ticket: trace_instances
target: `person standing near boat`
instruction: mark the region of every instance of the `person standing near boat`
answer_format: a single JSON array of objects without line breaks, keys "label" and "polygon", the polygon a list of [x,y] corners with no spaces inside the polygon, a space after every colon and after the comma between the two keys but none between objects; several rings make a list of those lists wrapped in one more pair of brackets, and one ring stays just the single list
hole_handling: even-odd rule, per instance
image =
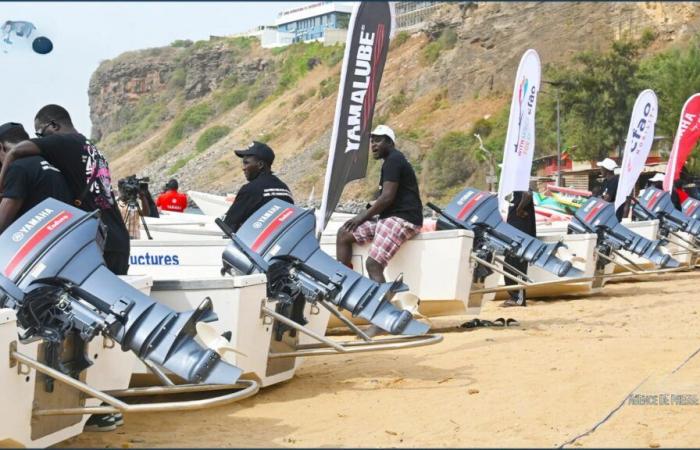
[{"label": "person standing near boat", "polygon": [[[600,196],[604,200],[611,203],[615,203],[619,180],[619,175],[615,174],[615,171],[618,167],[617,163],[611,158],[605,158],[603,161],[597,162],[597,166],[600,167],[601,173],[604,179]],[[616,216],[619,222],[624,217],[627,205],[625,201],[616,211]]]},{"label": "person standing near boat", "polygon": [[379,191],[380,195],[370,207],[345,223],[338,231],[336,242],[336,253],[338,261],[351,268],[352,246],[355,242],[361,245],[371,243],[366,268],[370,278],[381,283],[385,282],[384,269],[403,243],[417,234],[423,224],[422,205],[416,176],[414,170],[403,154],[395,146],[395,135],[392,129],[385,125],[379,125],[372,132],[370,138],[370,147],[374,158],[384,160],[381,170]]},{"label": "person standing near boat", "polygon": [[248,183],[241,187],[237,194],[233,203],[224,216],[223,220],[235,233],[249,217],[273,198],[277,198],[289,203],[294,204],[291,192],[286,184],[273,174],[271,168],[275,158],[274,151],[264,143],[253,141],[246,150],[236,150],[235,154],[242,159],[242,168]]},{"label": "person standing near boat", "polygon": [[[532,237],[536,237],[536,225],[534,205],[532,191],[515,191],[512,193],[513,197],[509,207],[506,221],[510,225]],[[505,263],[511,266],[517,271],[509,270],[508,266],[503,269],[514,276],[519,276],[518,272],[527,275],[528,265],[528,261],[512,256],[505,257]],[[505,307],[520,306],[526,306],[526,293],[524,289],[509,291],[510,298],[503,302],[501,306]],[[516,282],[504,276],[506,286],[518,284]]]},{"label": "person standing near boat", "polygon": [[157,206],[161,211],[182,212],[186,209],[188,202],[187,195],[178,191],[179,187],[179,184],[177,180],[173,178],[168,181],[165,187],[165,192],[159,195],[156,201]]}]

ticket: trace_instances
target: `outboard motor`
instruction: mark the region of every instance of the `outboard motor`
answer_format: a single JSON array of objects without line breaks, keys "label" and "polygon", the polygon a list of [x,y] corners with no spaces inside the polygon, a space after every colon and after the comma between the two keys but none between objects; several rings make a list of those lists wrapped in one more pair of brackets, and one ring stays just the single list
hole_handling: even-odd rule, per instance
[{"label": "outboard motor", "polygon": [[[124,351],[131,350],[140,358],[161,366],[190,382],[212,384],[234,384],[242,373],[240,369],[223,361],[218,353],[202,346],[194,340],[198,321],[215,319],[210,300],[205,300],[196,310],[179,313],[153,300],[117,277],[105,267],[102,255],[106,232],[96,212],[90,214],[53,199],[47,199],[15,221],[0,237],[0,306],[16,309],[20,326],[27,332],[21,338],[42,337],[59,353],[61,344],[69,333],[77,334],[86,343],[101,332],[119,343]],[[73,375],[92,364],[85,356],[80,367],[71,371]],[[55,359],[48,364],[60,365]]]},{"label": "outboard motor", "polygon": [[692,219],[696,220],[700,220],[700,200],[690,197],[683,202],[682,206],[682,210],[683,214]]},{"label": "outboard motor", "polygon": [[233,239],[223,253],[224,270],[243,274],[266,273],[268,278],[268,294],[276,298],[295,297],[314,303],[318,301],[329,301],[335,305],[352,313],[393,334],[416,335],[426,334],[430,327],[413,319],[410,312],[398,309],[389,302],[395,293],[407,290],[407,286],[399,279],[392,283],[379,284],[346,267],[321,250],[315,235],[315,217],[312,210],[305,210],[278,199],[272,199],[248,219],[234,235],[222,221],[217,220],[217,224]]},{"label": "outboard motor", "polygon": [[651,241],[637,234],[620,224],[615,214],[614,205],[599,198],[592,197],[576,212],[568,226],[568,234],[594,233],[598,234],[598,250],[602,253],[608,255],[614,250],[624,249],[645,258],[659,266],[669,268],[679,267],[679,263],[669,255],[663,253],[660,249],[662,242],[658,240]]},{"label": "outboard motor", "polygon": [[438,219],[437,229],[447,229],[460,228],[471,230],[475,236],[474,248],[477,252],[488,253],[493,252],[507,256],[513,256],[562,277],[566,276],[575,277],[583,275],[581,271],[573,267],[571,262],[559,259],[556,255],[558,249],[564,243],[547,244],[531,236],[504,222],[498,209],[498,201],[496,196],[490,193],[471,188],[466,188],[453,199],[444,210],[435,209],[443,216]]},{"label": "outboard motor", "polygon": [[685,232],[697,239],[700,238],[700,221],[692,218],[682,212],[677,210],[673,204],[671,196],[668,192],[652,187],[648,187],[640,192],[639,198],[633,208],[633,213],[634,217],[642,220],[649,220],[658,219],[660,224],[661,231],[663,236],[667,236],[671,232]]}]

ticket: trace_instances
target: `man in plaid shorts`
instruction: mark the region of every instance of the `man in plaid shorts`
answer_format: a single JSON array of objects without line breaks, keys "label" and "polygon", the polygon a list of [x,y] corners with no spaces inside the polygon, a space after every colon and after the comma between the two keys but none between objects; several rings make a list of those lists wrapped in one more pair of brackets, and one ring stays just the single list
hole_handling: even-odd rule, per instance
[{"label": "man in plaid shorts", "polygon": [[385,282],[384,268],[403,243],[417,234],[423,223],[422,207],[416,175],[412,167],[403,154],[395,148],[395,136],[392,129],[384,125],[379,125],[371,132],[370,147],[374,158],[384,160],[381,170],[379,196],[370,207],[345,223],[338,231],[336,245],[337,260],[351,268],[352,247],[353,243],[364,244],[371,243],[369,254],[366,264],[367,271],[371,279],[381,283]]}]

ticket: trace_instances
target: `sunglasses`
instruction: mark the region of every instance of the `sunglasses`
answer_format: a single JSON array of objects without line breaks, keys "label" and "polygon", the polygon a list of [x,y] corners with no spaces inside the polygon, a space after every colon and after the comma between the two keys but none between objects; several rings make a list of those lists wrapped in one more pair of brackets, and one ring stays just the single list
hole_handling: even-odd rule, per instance
[{"label": "sunglasses", "polygon": [[44,137],[45,135],[45,133],[48,127],[54,124],[54,121],[50,121],[43,127],[42,127],[40,131],[35,132],[35,135],[40,138]]}]

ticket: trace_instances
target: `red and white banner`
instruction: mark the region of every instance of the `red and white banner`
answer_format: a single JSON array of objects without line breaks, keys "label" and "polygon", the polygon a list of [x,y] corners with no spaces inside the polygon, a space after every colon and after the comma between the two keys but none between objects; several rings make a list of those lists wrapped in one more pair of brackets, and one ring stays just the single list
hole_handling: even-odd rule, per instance
[{"label": "red and white banner", "polygon": [[502,213],[506,213],[508,207],[505,197],[514,191],[524,191],[528,190],[535,143],[535,113],[537,96],[540,87],[541,71],[541,65],[538,53],[532,49],[528,49],[522,57],[517,72],[510,112],[507,135],[504,148],[504,152],[498,190],[499,208]]},{"label": "red and white banner", "polygon": [[658,114],[658,104],[657,97],[653,90],[647,89],[639,94],[635,102],[632,113],[630,125],[625,145],[619,181],[614,205],[616,210],[622,205],[633,191],[635,185],[643,169],[653,142],[655,125]]},{"label": "red and white banner", "polygon": [[670,154],[663,185],[664,191],[671,192],[674,181],[680,177],[680,172],[700,137],[700,93],[696,93],[688,99],[683,107],[671,154]]}]

